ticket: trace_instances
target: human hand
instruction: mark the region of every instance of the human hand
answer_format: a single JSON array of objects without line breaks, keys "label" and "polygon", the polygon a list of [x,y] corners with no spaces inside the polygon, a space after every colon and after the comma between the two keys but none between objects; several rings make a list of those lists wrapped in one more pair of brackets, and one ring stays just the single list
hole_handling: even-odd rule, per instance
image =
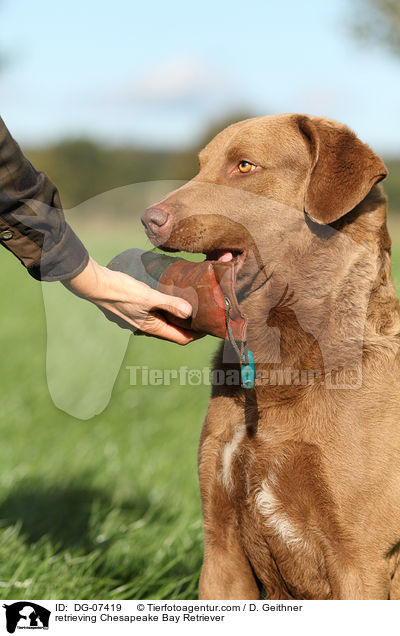
[{"label": "human hand", "polygon": [[169,340],[179,344],[184,345],[200,337],[200,334],[170,324],[158,310],[162,310],[181,318],[188,318],[192,312],[192,306],[183,299],[173,296],[167,295],[153,289],[141,282],[122,272],[114,271],[100,265],[90,257],[88,264],[82,272],[73,278],[62,283],[73,293],[96,304],[111,321],[116,322],[119,326],[130,329],[134,332],[139,330],[145,334]]}]

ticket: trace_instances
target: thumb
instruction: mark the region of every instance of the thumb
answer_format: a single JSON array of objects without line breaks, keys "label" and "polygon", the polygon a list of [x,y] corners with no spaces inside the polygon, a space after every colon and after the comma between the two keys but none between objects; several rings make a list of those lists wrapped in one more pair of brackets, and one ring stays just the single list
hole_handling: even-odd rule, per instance
[{"label": "thumb", "polygon": [[188,318],[192,313],[193,309],[189,302],[183,299],[178,297],[165,294],[159,292],[156,301],[156,308],[161,309],[167,311],[172,314],[182,318]]}]

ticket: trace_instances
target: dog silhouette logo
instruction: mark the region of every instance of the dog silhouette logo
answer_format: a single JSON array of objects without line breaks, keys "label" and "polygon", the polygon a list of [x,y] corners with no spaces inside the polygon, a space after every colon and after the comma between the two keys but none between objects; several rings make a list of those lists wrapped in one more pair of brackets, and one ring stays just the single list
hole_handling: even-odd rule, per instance
[{"label": "dog silhouette logo", "polygon": [[6,611],[6,626],[8,633],[13,634],[16,629],[48,629],[49,621],[51,612],[45,608],[35,603],[28,601],[20,601],[9,605],[5,604],[3,606]]}]

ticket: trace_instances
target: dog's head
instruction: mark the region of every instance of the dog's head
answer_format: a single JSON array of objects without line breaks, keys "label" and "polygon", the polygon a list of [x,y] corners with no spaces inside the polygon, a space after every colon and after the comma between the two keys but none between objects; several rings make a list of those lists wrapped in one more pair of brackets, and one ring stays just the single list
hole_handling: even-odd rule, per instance
[{"label": "dog's head", "polygon": [[387,172],[381,160],[345,126],[334,121],[305,115],[287,114],[250,119],[230,126],[217,135],[199,154],[200,171],[191,181],[146,210],[142,217],[146,232],[153,244],[167,251],[184,251],[204,253],[208,259],[224,261],[234,259],[242,291],[249,288],[261,272],[268,276],[276,263],[285,256],[297,253],[300,259],[310,248],[310,225],[328,225],[343,217],[363,200],[375,184],[386,176]]}]

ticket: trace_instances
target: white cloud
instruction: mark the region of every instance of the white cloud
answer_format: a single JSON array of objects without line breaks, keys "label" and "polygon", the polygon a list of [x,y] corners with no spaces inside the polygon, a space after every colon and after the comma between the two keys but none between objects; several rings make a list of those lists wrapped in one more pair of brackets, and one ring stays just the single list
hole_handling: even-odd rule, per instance
[{"label": "white cloud", "polygon": [[125,83],[123,88],[117,89],[114,94],[114,98],[120,105],[140,106],[145,105],[152,108],[163,108],[205,110],[234,100],[236,92],[232,81],[227,74],[216,68],[210,68],[202,62],[182,53],[182,54],[160,62],[144,71],[142,75]]}]

